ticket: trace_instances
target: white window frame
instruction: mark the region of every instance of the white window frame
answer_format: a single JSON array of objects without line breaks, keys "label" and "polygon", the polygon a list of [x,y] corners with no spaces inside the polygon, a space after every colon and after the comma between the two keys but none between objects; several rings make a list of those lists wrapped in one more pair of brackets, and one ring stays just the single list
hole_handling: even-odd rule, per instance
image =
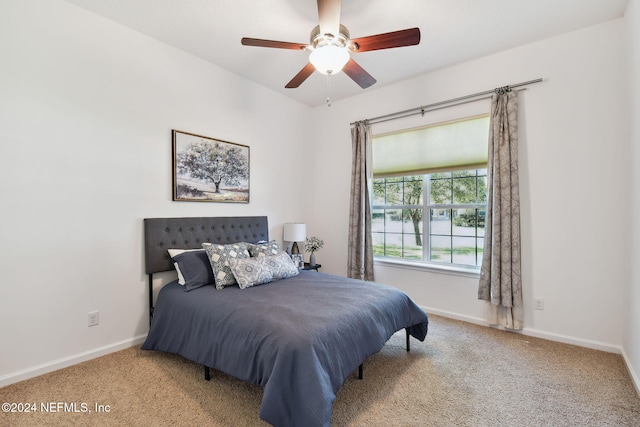
[{"label": "white window frame", "polygon": [[[407,117],[396,120],[373,124],[373,134],[378,135],[406,130],[417,127],[470,117],[486,114],[490,111],[490,99],[486,98],[431,111],[427,115]],[[374,264],[378,266],[429,272],[472,278],[478,278],[480,274],[480,266],[464,266],[449,264],[441,264],[429,263],[427,258],[417,261],[407,259],[392,257],[374,256]],[[425,227],[423,214],[423,249],[425,245],[424,241]],[[427,199],[423,198],[423,206]]]},{"label": "white window frame", "polygon": [[[407,258],[378,255],[374,255],[374,263],[380,265],[401,266],[418,269],[423,269],[460,275],[478,277],[480,270],[480,266],[463,264],[437,262],[431,260],[431,231],[430,210],[435,209],[451,210],[458,209],[486,209],[486,203],[450,204],[431,204],[430,189],[431,181],[428,177],[431,175],[427,174],[423,175],[422,186],[422,205],[411,205],[407,204],[389,205],[385,204],[372,206],[373,210],[384,209],[422,209],[423,213],[422,218],[422,259],[418,260]],[[452,234],[449,234],[451,238],[456,237]],[[468,169],[476,171],[480,169]],[[409,176],[419,176],[417,175],[406,175]],[[478,178],[477,171],[475,177]],[[478,235],[475,236],[477,242]]]}]

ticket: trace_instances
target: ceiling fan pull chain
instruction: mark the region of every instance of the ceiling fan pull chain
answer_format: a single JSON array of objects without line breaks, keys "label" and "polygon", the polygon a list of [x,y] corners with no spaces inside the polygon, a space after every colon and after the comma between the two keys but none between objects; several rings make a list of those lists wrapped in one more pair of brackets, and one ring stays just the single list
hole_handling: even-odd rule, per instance
[{"label": "ceiling fan pull chain", "polygon": [[331,107],[330,92],[330,80],[331,72],[330,72],[328,73],[327,74],[327,95],[326,102],[328,107]]}]

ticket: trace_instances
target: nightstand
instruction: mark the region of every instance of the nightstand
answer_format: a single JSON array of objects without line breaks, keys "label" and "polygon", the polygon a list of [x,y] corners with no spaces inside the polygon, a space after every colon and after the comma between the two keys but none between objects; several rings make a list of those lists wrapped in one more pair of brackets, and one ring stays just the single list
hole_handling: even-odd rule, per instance
[{"label": "nightstand", "polygon": [[321,269],[321,264],[316,264],[312,265],[309,263],[306,262],[305,261],[303,269],[302,267],[301,270],[315,270],[317,273],[320,267]]}]

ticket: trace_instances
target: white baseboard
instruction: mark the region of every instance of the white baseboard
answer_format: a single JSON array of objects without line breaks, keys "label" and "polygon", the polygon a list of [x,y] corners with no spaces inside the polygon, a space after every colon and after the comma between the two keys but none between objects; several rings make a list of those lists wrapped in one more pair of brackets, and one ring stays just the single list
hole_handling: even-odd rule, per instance
[{"label": "white baseboard", "polygon": [[25,380],[64,368],[111,353],[140,344],[146,339],[146,334],[135,337],[81,353],[39,365],[9,374],[0,377],[0,387],[2,387]]},{"label": "white baseboard", "polygon": [[622,350],[621,346],[617,346],[612,344],[589,340],[558,334],[547,332],[529,328],[524,328],[522,332],[525,335],[544,339],[578,346],[617,354],[621,354]]},{"label": "white baseboard", "polygon": [[639,397],[640,397],[640,379],[634,370],[630,360],[623,347],[622,352],[622,356],[624,360],[626,366],[633,383],[636,391]]},{"label": "white baseboard", "polygon": [[[622,354],[622,348],[612,344],[578,338],[549,332],[542,331],[530,328],[525,328],[520,332],[524,335],[545,339],[552,341],[564,343],[603,351],[618,354]],[[427,307],[421,307],[428,313],[444,317],[450,318],[484,326],[490,327],[484,319],[474,317]]]},{"label": "white baseboard", "polygon": [[477,325],[487,326],[487,323],[483,319],[470,316],[466,315],[462,315],[457,313],[422,306],[422,308],[426,313],[448,318],[458,320],[464,321],[468,323],[479,324]]}]

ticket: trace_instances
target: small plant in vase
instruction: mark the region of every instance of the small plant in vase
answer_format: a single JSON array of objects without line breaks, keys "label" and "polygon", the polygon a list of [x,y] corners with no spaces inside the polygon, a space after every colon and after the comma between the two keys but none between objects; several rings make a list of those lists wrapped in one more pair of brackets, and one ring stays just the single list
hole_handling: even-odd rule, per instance
[{"label": "small plant in vase", "polygon": [[310,265],[316,265],[316,261],[315,252],[322,248],[324,244],[324,242],[316,237],[310,237],[306,239],[305,246],[305,251],[310,253],[310,257],[309,261]]}]

